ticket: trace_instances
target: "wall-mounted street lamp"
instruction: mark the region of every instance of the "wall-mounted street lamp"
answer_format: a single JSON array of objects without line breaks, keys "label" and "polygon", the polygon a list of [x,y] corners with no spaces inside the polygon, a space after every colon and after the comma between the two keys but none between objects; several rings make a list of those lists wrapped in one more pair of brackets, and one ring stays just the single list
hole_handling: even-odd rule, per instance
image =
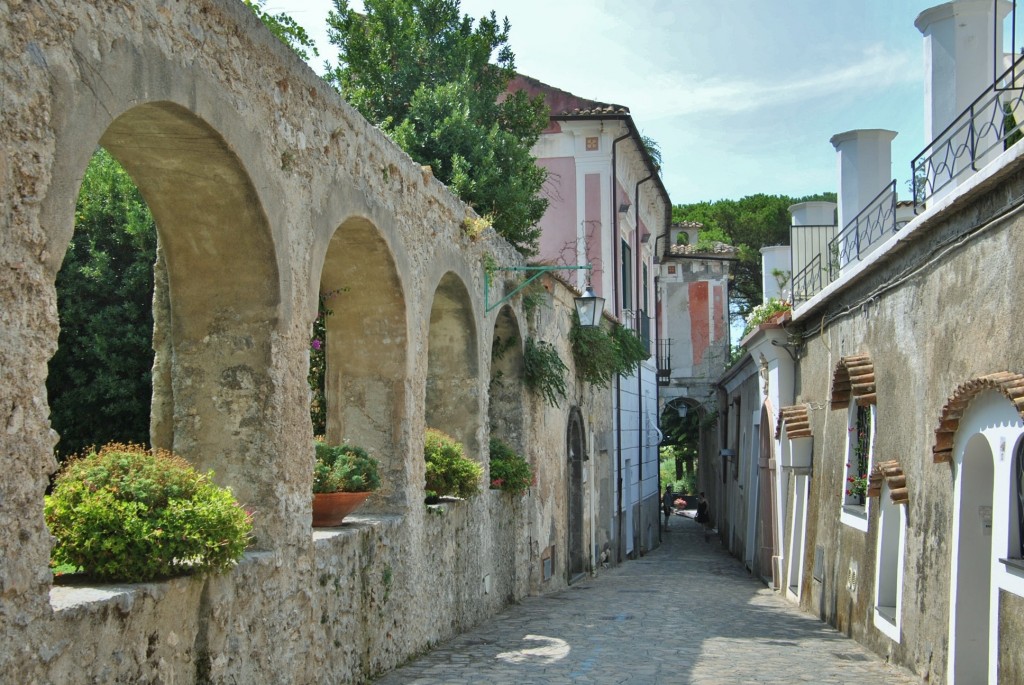
[{"label": "wall-mounted street lamp", "polygon": [[[498,267],[485,271],[484,286],[485,312],[489,313],[509,300],[544,273],[555,271],[570,270],[593,270],[590,264],[581,266],[548,265],[540,266],[520,266]],[[604,298],[598,297],[594,292],[590,284],[589,275],[585,290],[581,296],[574,299],[581,326],[586,327],[599,326],[604,306]],[[490,272],[497,271],[520,272],[529,272],[533,274],[510,293],[494,304],[489,303]]]}]

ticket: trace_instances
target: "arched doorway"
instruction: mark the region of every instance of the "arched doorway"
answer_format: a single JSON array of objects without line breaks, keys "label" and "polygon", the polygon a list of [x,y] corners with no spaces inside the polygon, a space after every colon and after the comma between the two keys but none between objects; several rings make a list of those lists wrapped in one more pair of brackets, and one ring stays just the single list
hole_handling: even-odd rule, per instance
[{"label": "arched doorway", "polygon": [[574,407],[570,412],[567,434],[568,490],[567,508],[568,512],[568,580],[571,583],[579,579],[588,571],[586,548],[584,537],[584,515],[583,462],[587,457],[582,413],[578,407]]},{"label": "arched doorway", "polygon": [[964,449],[957,481],[956,511],[953,546],[954,556],[952,591],[951,652],[953,663],[953,683],[985,683],[989,681],[992,539],[992,518],[994,471],[993,455],[987,439],[983,434],[974,434],[969,439]]}]

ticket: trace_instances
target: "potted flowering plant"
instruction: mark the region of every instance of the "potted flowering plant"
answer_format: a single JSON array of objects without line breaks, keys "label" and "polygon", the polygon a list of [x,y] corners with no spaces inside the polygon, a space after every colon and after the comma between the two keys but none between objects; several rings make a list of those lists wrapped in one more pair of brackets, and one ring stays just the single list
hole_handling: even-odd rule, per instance
[{"label": "potted flowering plant", "polygon": [[536,484],[536,478],[531,466],[524,457],[515,452],[509,445],[496,438],[490,438],[490,488],[502,490],[517,495],[523,495],[530,486]]},{"label": "potted flowering plant", "polygon": [[848,497],[856,497],[862,502],[867,490],[868,479],[866,474],[860,473],[847,476],[847,482],[846,493]]},{"label": "potted flowering plant", "polygon": [[331,446],[320,440],[316,440],[313,486],[313,526],[318,527],[330,527],[340,525],[345,517],[363,503],[370,494],[381,486],[377,462],[362,448],[346,444]]}]

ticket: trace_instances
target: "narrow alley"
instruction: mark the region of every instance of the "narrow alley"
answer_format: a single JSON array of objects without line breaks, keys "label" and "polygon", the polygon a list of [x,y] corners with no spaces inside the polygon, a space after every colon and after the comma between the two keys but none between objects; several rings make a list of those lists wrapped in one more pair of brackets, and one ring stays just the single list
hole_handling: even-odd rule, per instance
[{"label": "narrow alley", "polygon": [[915,683],[919,680],[906,670],[891,666],[816,618],[800,612],[748,574],[741,564],[722,549],[715,538],[705,544],[699,525],[689,518],[673,516],[661,547],[643,558],[606,571],[559,594],[530,598],[480,626],[375,681],[376,685],[486,684],[491,685],[560,685],[573,683],[659,685],[723,685],[813,683],[818,684]]}]

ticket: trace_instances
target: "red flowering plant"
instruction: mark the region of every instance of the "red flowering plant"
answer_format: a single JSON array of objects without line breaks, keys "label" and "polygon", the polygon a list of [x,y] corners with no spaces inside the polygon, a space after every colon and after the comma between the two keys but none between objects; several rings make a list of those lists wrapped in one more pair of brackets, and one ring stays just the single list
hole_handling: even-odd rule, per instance
[{"label": "red flowering plant", "polygon": [[846,495],[857,503],[862,503],[866,495],[868,484],[868,473],[870,454],[871,407],[857,407],[856,424],[848,428],[851,434],[852,450],[852,456],[856,465],[852,462],[847,462]]},{"label": "red flowering plant", "polygon": [[523,495],[529,487],[536,484],[536,476],[527,460],[517,453],[507,444],[496,438],[490,438],[490,489],[499,489],[517,495]]}]

